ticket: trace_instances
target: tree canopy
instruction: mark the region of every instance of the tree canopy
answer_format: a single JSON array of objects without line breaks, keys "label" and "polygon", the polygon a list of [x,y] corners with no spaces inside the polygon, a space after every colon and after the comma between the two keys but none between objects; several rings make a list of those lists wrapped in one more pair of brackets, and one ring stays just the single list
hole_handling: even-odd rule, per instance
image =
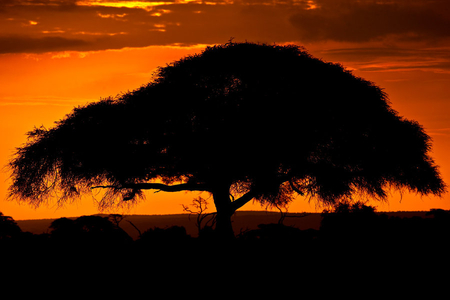
[{"label": "tree canopy", "polygon": [[385,199],[389,188],[404,189],[422,194],[441,195],[446,189],[438,169],[430,155],[431,139],[417,122],[403,118],[391,108],[386,92],[373,83],[356,76],[339,64],[325,62],[312,56],[304,49],[295,45],[282,46],[247,43],[230,43],[206,48],[202,53],[186,57],[158,69],[151,82],[133,91],[76,108],[51,129],[38,128],[28,133],[29,141],[19,149],[9,165],[12,172],[11,197],[37,205],[45,202],[57,191],[59,201],[65,202],[97,187],[107,189],[101,205],[107,206],[136,198],[144,188],[166,191],[204,191],[212,193],[218,212],[222,206],[230,214],[252,199],[275,205],[287,204],[297,194],[309,196],[325,203],[333,203],[356,194]]}]

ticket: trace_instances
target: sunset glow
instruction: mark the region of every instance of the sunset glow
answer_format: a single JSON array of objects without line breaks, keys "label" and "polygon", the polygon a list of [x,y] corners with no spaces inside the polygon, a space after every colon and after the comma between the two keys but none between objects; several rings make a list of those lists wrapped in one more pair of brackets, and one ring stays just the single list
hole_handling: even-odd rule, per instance
[{"label": "sunset glow", "polygon": [[[229,4],[233,4],[233,1],[224,1],[216,2],[210,1],[186,0],[166,1],[168,2],[160,1],[115,1],[117,2],[111,1],[92,1],[86,0],[88,1],[78,1],[76,5],[85,6],[100,6],[104,7],[125,8],[134,8],[143,9],[149,11],[151,11],[153,7],[156,7],[166,5],[189,4],[202,4],[206,5]],[[315,8],[315,5],[311,2],[310,6]],[[310,2],[314,1],[309,1]]]},{"label": "sunset glow", "polygon": [[136,1],[121,1],[117,2],[105,1],[79,1],[78,0],[77,5],[84,6],[101,6],[106,7],[127,8],[137,8],[142,9],[149,10],[153,7],[161,5],[169,5],[173,3],[174,2],[158,2]]},{"label": "sunset glow", "polygon": [[[450,185],[450,45],[450,2],[446,0],[388,1],[337,1],[331,0],[297,1],[250,0],[228,1],[113,1],[65,0],[43,1],[12,0],[0,3],[0,139],[0,163],[5,166],[17,147],[26,142],[26,132],[42,125],[48,128],[77,106],[136,89],[150,81],[156,68],[192,54],[199,53],[208,45],[227,43],[230,39],[273,44],[293,43],[304,46],[312,55],[327,61],[340,63],[353,73],[377,84],[388,94],[393,108],[406,118],[418,121],[433,139],[432,155],[438,165],[445,182]],[[90,197],[58,209],[52,203],[36,209],[7,201],[8,173],[4,170],[0,174],[0,212],[17,220],[61,217],[98,213],[95,200]],[[409,211],[435,208],[450,209],[450,195],[446,194],[443,198],[418,196],[413,194],[393,192],[388,203],[370,202],[380,211]],[[183,213],[181,204],[189,203],[198,193],[158,193],[148,192],[146,201],[130,209],[127,213],[142,214]],[[288,207],[290,212],[322,211],[314,202],[300,197]],[[258,204],[249,204],[242,209],[265,209]]]}]

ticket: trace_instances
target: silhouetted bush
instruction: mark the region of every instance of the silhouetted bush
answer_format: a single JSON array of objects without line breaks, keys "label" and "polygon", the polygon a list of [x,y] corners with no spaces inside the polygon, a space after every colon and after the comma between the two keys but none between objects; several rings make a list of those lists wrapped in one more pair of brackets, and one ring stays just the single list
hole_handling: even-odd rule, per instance
[{"label": "silhouetted bush", "polygon": [[12,217],[6,216],[5,216],[0,211],[0,242],[5,242],[12,239],[16,238],[20,235],[21,235],[22,231],[15,221],[14,221]]},{"label": "silhouetted bush", "polygon": [[33,234],[30,232],[24,232],[10,216],[4,216],[0,211],[0,252],[9,260],[14,261],[15,258],[22,257],[30,254],[31,248],[34,255],[38,256],[45,252],[46,245],[48,245],[49,238],[47,234]]},{"label": "silhouetted bush", "polygon": [[20,249],[29,248],[41,244],[42,239],[38,236],[32,234],[28,232],[23,232],[11,216],[5,216],[0,211],[0,251],[4,253],[3,251],[8,251],[8,254],[19,253]]},{"label": "silhouetted bush", "polygon": [[50,239],[54,242],[71,246],[83,246],[87,245],[108,246],[116,245],[117,246],[131,244],[132,240],[128,234],[120,228],[109,221],[107,217],[93,216],[83,216],[74,220],[66,218],[61,218],[53,221],[50,227],[52,230],[50,234]]},{"label": "silhouetted bush", "polygon": [[440,209],[432,209],[427,214],[427,216],[433,216],[433,229],[434,237],[437,239],[442,239],[448,241],[449,238],[450,240],[450,212]]},{"label": "silhouetted bush", "polygon": [[320,229],[320,240],[328,247],[332,246],[336,248],[346,249],[358,247],[364,250],[368,254],[385,253],[407,253],[416,257],[430,255],[439,256],[444,253],[444,249],[450,249],[450,213],[442,210],[433,210],[429,212],[427,217],[421,217],[417,216],[411,217],[389,217],[385,214],[376,213],[374,208],[360,203],[352,204],[344,203],[337,206],[331,211],[324,211]]},{"label": "silhouetted bush", "polygon": [[321,222],[320,229],[321,238],[328,241],[347,243],[354,242],[365,242],[378,240],[384,233],[383,218],[376,213],[374,207],[368,206],[360,202],[351,204],[349,203],[339,203],[330,211],[325,210],[322,214],[323,218]]},{"label": "silhouetted bush", "polygon": [[143,233],[137,241],[136,241],[139,246],[150,246],[154,248],[163,248],[168,246],[184,244],[191,241],[191,236],[187,234],[185,227],[181,226],[172,226],[164,229],[156,227],[156,228],[149,229]]},{"label": "silhouetted bush", "polygon": [[[280,224],[260,224],[257,229],[241,232],[234,241],[225,241],[218,239],[212,229],[195,238],[188,235],[185,228],[180,226],[148,229],[134,242],[124,231],[106,217],[94,216],[86,216],[75,219],[61,218],[54,221],[50,227],[50,233],[37,235],[29,232],[22,232],[12,218],[1,215],[1,249],[9,249],[10,258],[12,253],[18,257],[29,257],[30,253],[37,257],[43,257],[56,263],[61,262],[68,263],[73,257],[66,254],[76,254],[77,260],[105,261],[109,258],[116,260],[120,257],[125,262],[130,258],[148,263],[154,266],[162,266],[169,263],[173,265],[186,263],[192,260],[198,264],[204,261],[215,260],[217,253],[208,249],[219,249],[226,254],[227,260],[235,259],[244,264],[249,258],[254,262],[271,258],[289,258],[289,262],[302,263],[306,256],[310,263],[328,257],[337,265],[343,266],[351,264],[368,266],[375,264],[374,260],[389,260],[393,264],[398,260],[407,261],[408,256],[424,263],[429,259],[437,263],[447,256],[450,245],[450,212],[442,210],[432,210],[424,217],[390,217],[386,214],[376,213],[374,208],[360,203],[353,204],[343,203],[331,210],[323,212],[323,220],[319,230],[310,229],[306,230]],[[96,253],[97,249],[108,250]]]},{"label": "silhouetted bush", "polygon": [[253,258],[263,259],[267,259],[267,257],[276,257],[280,258],[284,257],[287,253],[295,253],[295,255],[288,254],[291,261],[298,260],[305,254],[309,255],[311,250],[316,247],[316,240],[318,236],[318,231],[313,229],[301,230],[298,228],[281,224],[271,223],[273,224],[260,224],[257,229],[247,231],[240,234],[237,239],[237,246],[242,248],[238,250],[246,250],[245,252],[252,253]]},{"label": "silhouetted bush", "polygon": [[271,223],[273,224],[259,224],[257,229],[249,231],[245,233],[240,237],[241,239],[252,240],[279,241],[295,241],[303,239],[304,236],[302,231],[300,229],[290,226],[279,224]]},{"label": "silhouetted bush", "polygon": [[431,252],[450,248],[450,213],[442,210],[431,210],[427,215],[427,217],[423,218],[417,216],[409,218],[390,217],[388,222],[389,236],[391,242],[395,245],[418,249],[422,251]]}]

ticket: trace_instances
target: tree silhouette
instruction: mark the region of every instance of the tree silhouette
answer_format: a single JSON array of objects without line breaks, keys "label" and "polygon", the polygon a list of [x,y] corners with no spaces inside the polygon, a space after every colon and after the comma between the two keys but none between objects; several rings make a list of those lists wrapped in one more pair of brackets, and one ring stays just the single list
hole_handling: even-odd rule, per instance
[{"label": "tree silhouette", "polygon": [[83,246],[88,244],[107,245],[115,244],[118,245],[124,245],[132,241],[131,237],[116,224],[113,224],[107,217],[95,216],[82,216],[74,220],[66,218],[61,218],[53,221],[50,227],[52,240],[78,246]]},{"label": "tree silhouette", "polygon": [[389,188],[407,189],[419,193],[440,195],[446,190],[437,167],[429,154],[431,139],[417,122],[404,119],[390,107],[386,94],[373,83],[357,77],[338,64],[329,63],[313,57],[302,48],[294,45],[282,46],[231,42],[207,48],[200,54],[186,57],[159,69],[150,83],[134,91],[76,108],[51,129],[37,128],[28,133],[29,141],[19,149],[9,165],[12,172],[11,197],[37,206],[55,196],[62,204],[96,188],[102,188],[104,193],[100,207],[122,204],[141,198],[145,189],[169,192],[186,191],[202,191],[212,194],[217,213],[217,231],[232,236],[231,214],[253,199],[265,204],[282,205],[294,199],[296,194],[312,197],[323,203],[334,203],[360,192],[369,197],[384,199]]},{"label": "tree silhouette", "polygon": [[21,228],[19,227],[12,217],[8,216],[4,216],[2,212],[0,212],[0,242],[12,239],[18,237],[22,232]]},{"label": "tree silhouette", "polygon": [[192,203],[189,208],[189,206],[183,205],[183,211],[189,213],[189,220],[191,215],[196,215],[196,226],[198,230],[198,235],[200,236],[214,226],[216,217],[216,213],[204,213],[207,209],[208,201],[199,196],[198,198],[193,199]]}]

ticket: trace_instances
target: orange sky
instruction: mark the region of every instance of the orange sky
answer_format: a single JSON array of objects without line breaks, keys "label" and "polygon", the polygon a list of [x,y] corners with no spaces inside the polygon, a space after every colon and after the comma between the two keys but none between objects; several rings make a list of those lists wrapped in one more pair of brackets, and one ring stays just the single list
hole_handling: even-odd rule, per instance
[{"label": "orange sky", "polygon": [[[359,76],[375,82],[387,92],[395,109],[404,117],[417,120],[433,138],[433,157],[440,166],[445,181],[450,184],[450,159],[447,153],[450,147],[450,2],[446,0],[378,1],[334,0],[301,1],[253,0],[231,1],[146,1],[2,0],[0,8],[0,163],[4,167],[16,148],[25,142],[25,133],[35,126],[52,126],[53,122],[60,119],[75,106],[137,88],[150,80],[153,69],[189,54],[198,53],[208,44],[225,43],[232,36],[237,41],[276,43],[294,43],[303,45],[315,56],[328,61],[339,62]],[[7,173],[0,172],[0,211],[16,220],[75,216],[98,213],[95,203],[91,197],[59,209],[50,204],[36,209],[5,200],[8,186]],[[198,193],[156,194],[149,192],[146,200],[126,213],[143,214],[182,213],[181,203],[189,204]],[[450,209],[450,194],[440,198],[393,193],[388,204],[373,203],[379,211],[394,210],[428,210],[432,208]],[[300,198],[289,206],[289,211],[322,211],[313,204]],[[242,209],[262,209],[259,205],[248,204]]]}]

